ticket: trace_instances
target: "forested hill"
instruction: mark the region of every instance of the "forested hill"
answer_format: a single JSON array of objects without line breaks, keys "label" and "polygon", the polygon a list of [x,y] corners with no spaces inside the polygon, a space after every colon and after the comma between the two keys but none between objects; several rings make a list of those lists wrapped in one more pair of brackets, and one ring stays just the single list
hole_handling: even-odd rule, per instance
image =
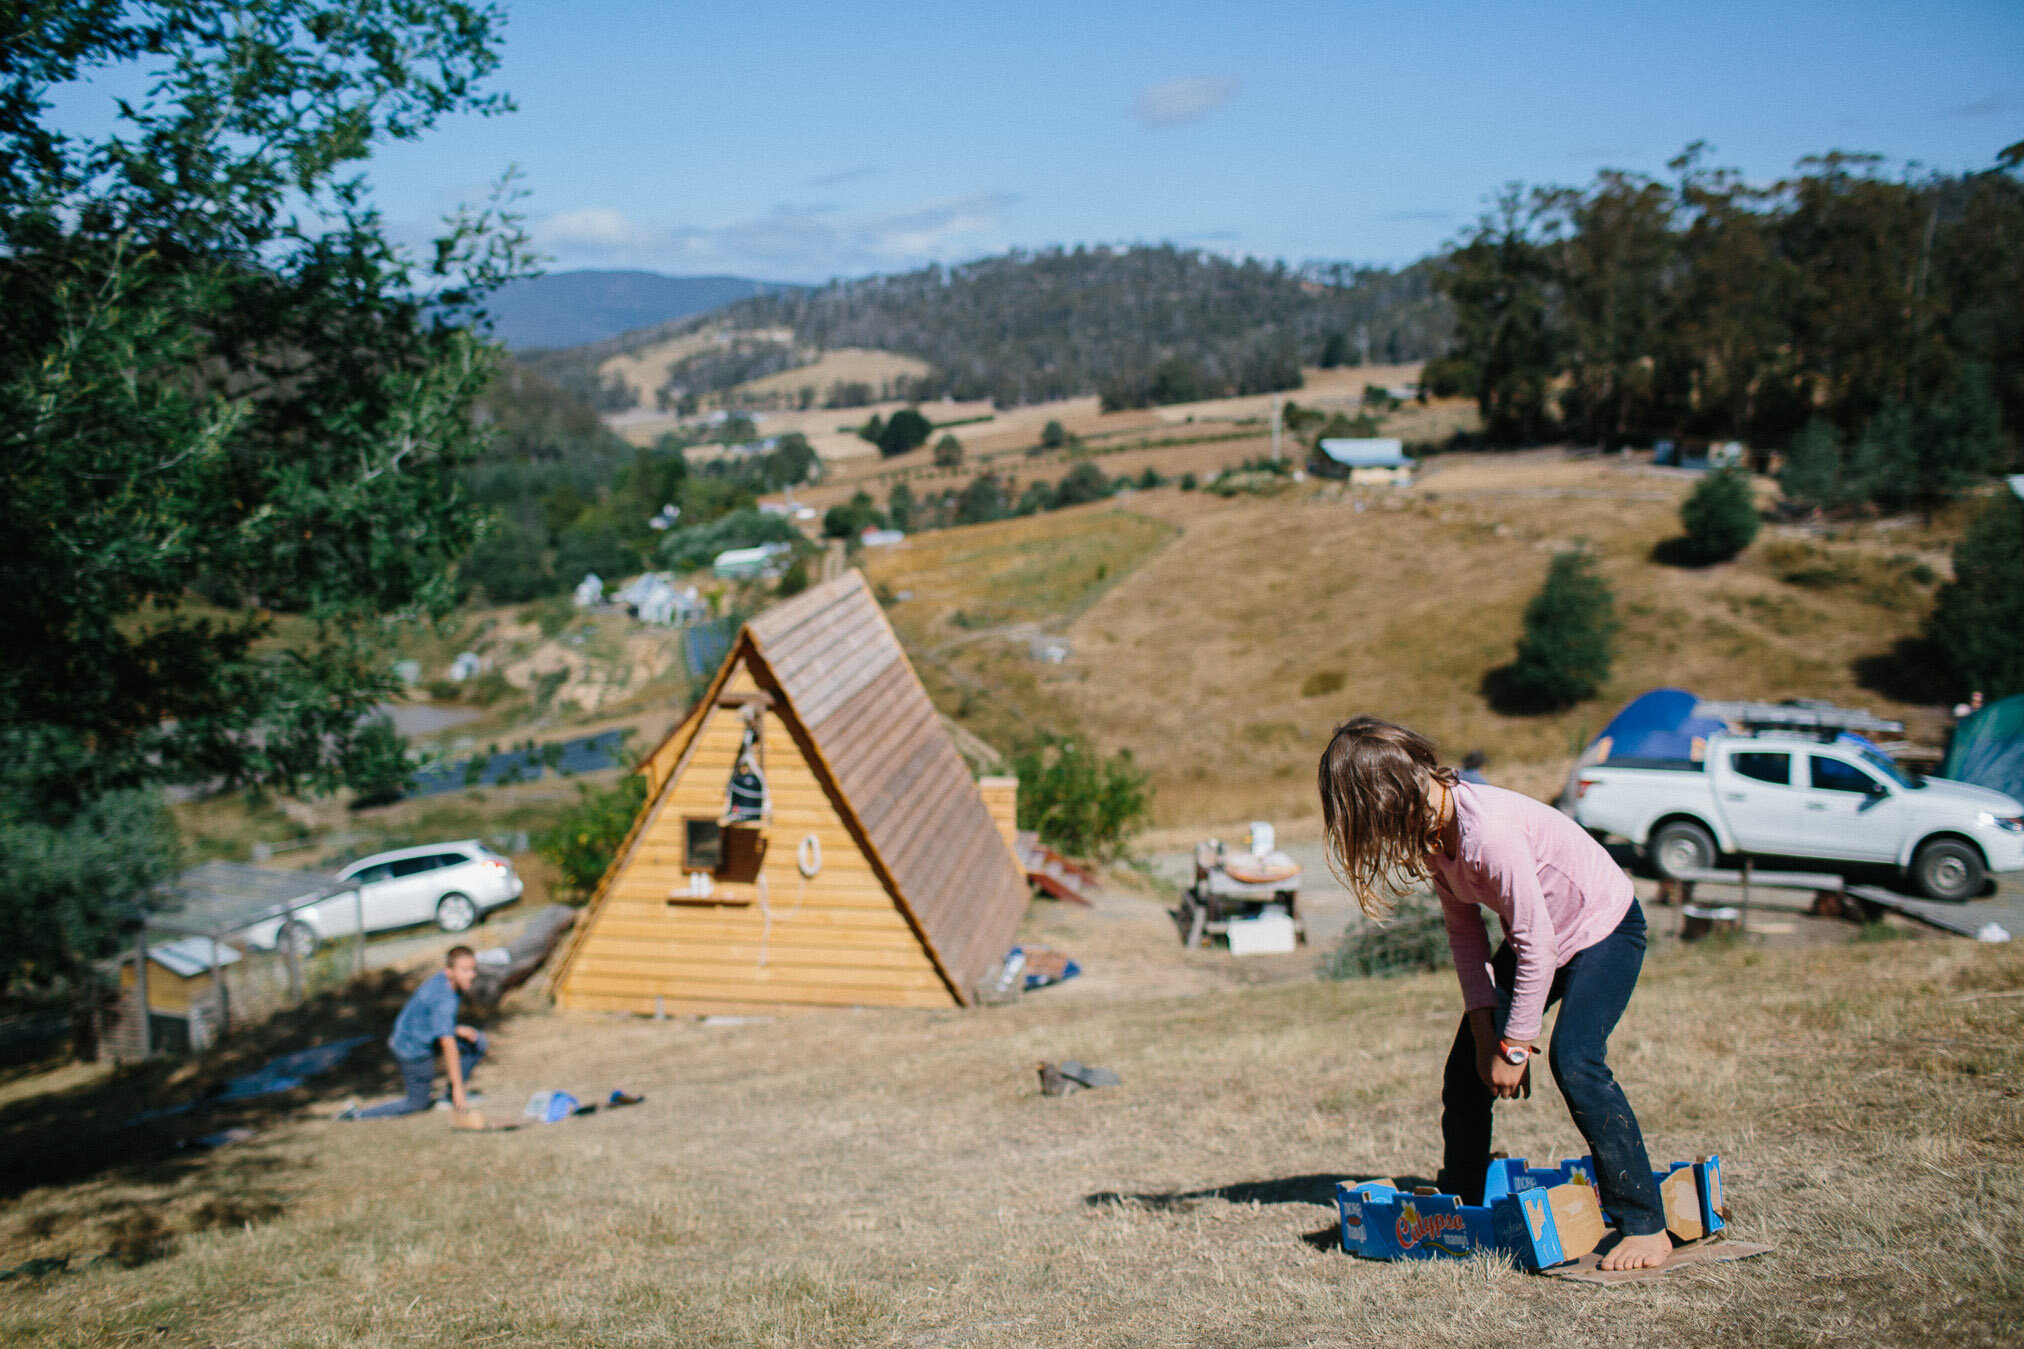
[{"label": "forested hill", "polygon": [[[1340,267],[1294,271],[1281,264],[1243,261],[1169,246],[1016,252],[963,265],[833,283],[815,290],[757,296],[709,313],[543,359],[555,377],[579,388],[582,372],[565,369],[706,326],[762,331],[792,329],[795,355],[774,368],[812,361],[822,349],[872,347],[918,357],[934,366],[934,374],[910,384],[912,397],[988,398],[1007,405],[1101,392],[1115,406],[1294,387],[1302,364],[1415,360],[1443,354],[1453,329],[1447,302],[1434,291],[1430,264],[1422,262],[1398,272]],[[717,389],[678,375],[679,392],[706,396]]]}]

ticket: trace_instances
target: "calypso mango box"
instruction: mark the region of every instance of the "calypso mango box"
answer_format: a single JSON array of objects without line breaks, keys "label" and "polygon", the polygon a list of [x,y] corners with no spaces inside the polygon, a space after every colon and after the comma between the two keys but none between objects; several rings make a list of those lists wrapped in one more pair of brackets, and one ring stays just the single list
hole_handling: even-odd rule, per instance
[{"label": "calypso mango box", "polygon": [[[1379,1260],[1425,1259],[1465,1255],[1477,1249],[1501,1250],[1530,1271],[1546,1268],[1567,1260],[1546,1191],[1561,1184],[1596,1184],[1592,1158],[1565,1159],[1555,1168],[1530,1168],[1523,1159],[1496,1159],[1486,1180],[1484,1205],[1466,1205],[1455,1195],[1405,1193],[1386,1180],[1337,1184],[1337,1199],[1344,1249],[1352,1254]],[[1711,1236],[1723,1229],[1720,1158],[1712,1155],[1700,1162],[1676,1163],[1654,1175],[1658,1181],[1685,1167],[1693,1168],[1705,1233]]]}]

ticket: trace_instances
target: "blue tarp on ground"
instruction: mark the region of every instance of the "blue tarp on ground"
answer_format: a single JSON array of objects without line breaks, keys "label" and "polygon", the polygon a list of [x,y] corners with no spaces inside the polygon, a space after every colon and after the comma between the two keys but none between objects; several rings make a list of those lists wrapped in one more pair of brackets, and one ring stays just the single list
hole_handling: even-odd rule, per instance
[{"label": "blue tarp on ground", "polygon": [[1962,720],[1956,728],[1940,776],[1997,790],[2018,799],[2024,799],[2024,694],[1992,702]]},{"label": "blue tarp on ground", "polygon": [[432,766],[414,775],[409,795],[422,797],[475,787],[539,780],[549,770],[565,776],[594,772],[621,764],[626,731],[618,730],[541,746],[524,747]]},{"label": "blue tarp on ground", "polygon": [[1624,707],[1598,735],[1582,758],[1585,763],[1640,761],[1676,762],[1698,761],[1704,756],[1707,737],[1725,729],[1723,721],[1693,715],[1700,698],[1687,690],[1665,687],[1643,694]]},{"label": "blue tarp on ground", "polygon": [[737,622],[727,618],[691,626],[683,630],[683,647],[688,672],[692,678],[702,678],[712,675],[728,654],[737,630]]}]

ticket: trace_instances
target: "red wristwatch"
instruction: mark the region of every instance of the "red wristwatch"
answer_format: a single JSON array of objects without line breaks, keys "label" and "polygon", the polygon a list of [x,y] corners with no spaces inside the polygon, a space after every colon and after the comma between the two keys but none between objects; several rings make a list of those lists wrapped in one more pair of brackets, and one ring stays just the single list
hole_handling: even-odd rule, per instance
[{"label": "red wristwatch", "polygon": [[1532,1048],[1528,1045],[1501,1039],[1498,1046],[1498,1053],[1508,1063],[1514,1066],[1524,1066],[1532,1054]]}]

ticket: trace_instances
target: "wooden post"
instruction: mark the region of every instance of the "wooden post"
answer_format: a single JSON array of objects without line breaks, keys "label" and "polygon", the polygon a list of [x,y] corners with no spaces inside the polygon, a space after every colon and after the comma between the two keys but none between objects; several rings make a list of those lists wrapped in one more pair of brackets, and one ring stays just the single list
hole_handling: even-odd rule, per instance
[{"label": "wooden post", "polygon": [[137,1005],[138,1045],[141,1059],[151,1057],[152,1047],[147,974],[148,954],[147,929],[144,922],[137,934],[134,959],[136,963],[134,989]]},{"label": "wooden post", "polygon": [[363,976],[366,968],[366,935],[363,915],[362,886],[354,886],[353,890],[356,924],[357,953],[355,965],[355,976]]},{"label": "wooden post", "polygon": [[304,1000],[305,992],[301,959],[290,931],[295,919],[295,909],[292,904],[286,911],[279,935],[288,977],[290,995],[295,1004],[300,1005]]},{"label": "wooden post", "polygon": [[229,1004],[223,981],[222,968],[218,959],[219,943],[215,934],[208,938],[210,943],[212,990],[218,1009],[217,1040],[222,1041],[229,1033]]},{"label": "wooden post", "polygon": [[1738,924],[1738,932],[1747,936],[1749,929],[1749,920],[1751,889],[1752,859],[1746,855],[1741,862],[1741,914]]}]

